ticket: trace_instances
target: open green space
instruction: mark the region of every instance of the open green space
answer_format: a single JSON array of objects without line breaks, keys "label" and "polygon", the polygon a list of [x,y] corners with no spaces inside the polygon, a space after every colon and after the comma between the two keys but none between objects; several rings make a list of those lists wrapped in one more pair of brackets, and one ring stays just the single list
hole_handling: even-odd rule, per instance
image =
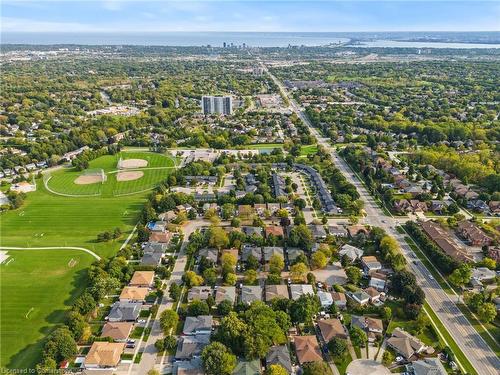
[{"label": "open green space", "polygon": [[64,319],[65,312],[75,299],[82,291],[86,283],[84,270],[95,260],[92,256],[82,251],[53,249],[36,251],[16,250],[8,250],[10,258],[0,266],[0,297],[1,303],[0,318],[0,367],[14,368],[18,369],[31,368],[39,361],[43,344],[43,340],[51,330]]},{"label": "open green space", "polygon": [[[89,164],[89,168],[84,171],[79,171],[74,168],[69,167],[53,172],[50,176],[46,176],[46,182],[47,186],[52,192],[62,194],[76,196],[86,196],[99,195],[107,197],[138,193],[152,189],[167,177],[170,169],[174,167],[174,160],[166,155],[157,153],[142,151],[123,151],[114,155],[105,155],[93,160]],[[74,181],[80,176],[91,173],[99,175],[102,170],[107,180],[88,184],[78,184]],[[131,159],[141,159],[147,161],[147,166],[134,168],[130,168],[119,170],[117,165],[120,159],[124,160]],[[117,181],[117,174],[121,171],[139,171],[144,174],[138,179],[127,181]]]},{"label": "open green space", "polygon": [[283,144],[281,143],[261,143],[259,144],[255,144],[245,145],[244,148],[249,149],[269,149],[271,150],[277,148],[283,148]]},{"label": "open green space", "polygon": [[301,156],[307,156],[311,154],[316,154],[318,150],[318,148],[317,144],[311,144],[313,145],[309,145],[301,146],[300,155]]},{"label": "open green space", "polygon": [[[30,193],[22,207],[18,209],[5,212],[0,215],[0,224],[3,232],[0,238],[0,246],[25,247],[56,247],[63,246],[84,247],[102,256],[108,256],[116,252],[136,223],[138,214],[142,208],[146,193],[130,195],[119,197],[104,197],[100,196],[86,197],[68,197],[51,194],[43,186],[42,180],[37,180],[38,190]],[[97,233],[113,229],[118,226],[123,232],[123,236],[115,241],[105,242],[96,242]]]}]

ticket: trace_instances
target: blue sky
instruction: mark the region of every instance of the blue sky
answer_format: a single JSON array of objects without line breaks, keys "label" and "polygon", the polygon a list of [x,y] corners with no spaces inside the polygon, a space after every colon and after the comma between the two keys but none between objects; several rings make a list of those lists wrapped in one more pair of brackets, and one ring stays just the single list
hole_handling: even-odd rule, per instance
[{"label": "blue sky", "polygon": [[165,31],[385,31],[500,31],[500,1],[434,1],[420,0],[378,1],[374,0],[356,1],[251,1],[180,1],[89,0],[85,1],[71,0],[62,1],[42,0],[37,1],[21,0],[1,0],[1,32],[16,31],[41,32],[130,32]]}]

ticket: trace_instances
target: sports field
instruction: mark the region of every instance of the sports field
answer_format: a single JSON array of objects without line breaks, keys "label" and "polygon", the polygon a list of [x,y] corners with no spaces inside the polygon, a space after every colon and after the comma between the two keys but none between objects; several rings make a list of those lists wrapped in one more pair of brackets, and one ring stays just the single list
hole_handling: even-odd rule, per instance
[{"label": "sports field", "polygon": [[59,323],[63,320],[65,311],[71,304],[74,299],[86,285],[84,270],[95,260],[92,256],[83,252],[71,250],[42,250],[38,251],[10,250],[8,260],[0,265],[0,284],[1,288],[0,299],[2,308],[0,312],[0,367],[15,368],[32,368],[40,358],[42,346],[42,339]]},{"label": "sports field", "polygon": [[[0,223],[2,230],[0,241],[1,246],[31,247],[64,246],[72,246],[83,247],[93,251],[101,256],[108,256],[116,252],[127,235],[137,222],[137,216],[143,205],[146,193],[129,195],[120,197],[105,197],[101,196],[85,197],[68,197],[51,194],[45,189],[42,182],[38,180],[38,190],[28,194],[28,198],[20,209],[6,212],[0,215]],[[113,229],[118,226],[124,234],[119,240],[108,242],[96,242],[97,233]]]},{"label": "sports field", "polygon": [[[143,192],[152,189],[167,177],[169,172],[174,166],[174,160],[167,155],[150,152],[127,151],[123,151],[115,155],[105,155],[94,160],[89,163],[89,169],[86,171],[78,171],[73,168],[66,168],[52,173],[50,179],[46,179],[47,186],[52,192],[60,194],[75,196],[90,196],[99,195],[105,197],[112,197]],[[146,166],[134,168],[128,168],[127,171],[141,171],[141,177],[133,180],[125,181],[117,181],[117,175],[121,172],[117,165],[120,160],[131,160],[134,159],[143,160],[148,163]],[[96,182],[87,184],[80,184],[76,183],[78,177],[84,175],[90,171],[96,171],[97,174],[101,169],[106,177],[105,182],[100,179]]]}]

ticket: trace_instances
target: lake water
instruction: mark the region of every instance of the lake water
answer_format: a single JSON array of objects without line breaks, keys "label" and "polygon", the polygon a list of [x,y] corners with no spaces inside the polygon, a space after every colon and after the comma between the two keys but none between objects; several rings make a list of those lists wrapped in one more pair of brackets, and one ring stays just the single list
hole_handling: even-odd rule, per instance
[{"label": "lake water", "polygon": [[373,47],[378,48],[434,48],[457,49],[479,49],[500,48],[500,44],[491,44],[469,43],[455,43],[441,42],[419,41],[406,41],[384,40],[377,40],[375,41],[368,41],[357,44],[354,46],[369,48]]},{"label": "lake water", "polygon": [[[0,44],[30,44],[37,45],[60,44],[97,45],[141,45],[174,46],[204,46],[209,45],[220,48],[224,43],[238,45],[245,44],[252,47],[285,47],[289,45],[298,46],[324,46],[332,44],[347,44],[352,38],[364,40],[356,47],[391,47],[414,48],[500,48],[500,44],[462,43],[449,43],[426,41],[401,41],[396,39],[410,38],[421,34],[417,33],[353,33],[331,32],[198,32],[113,33],[41,33],[5,32],[0,35]],[[498,40],[497,33],[486,33],[494,36]],[[433,36],[429,32],[426,37]],[[452,32],[451,37],[457,38]],[[465,40],[466,35],[459,39]]]},{"label": "lake water", "polygon": [[40,45],[53,44],[107,45],[147,45],[170,46],[204,46],[209,45],[222,48],[223,43],[240,45],[244,43],[248,46],[259,47],[286,47],[290,45],[318,46],[331,44],[346,43],[351,39],[336,36],[331,33],[296,33],[224,32],[157,32],[153,33],[26,33],[3,33],[1,37],[2,44],[36,44]]}]

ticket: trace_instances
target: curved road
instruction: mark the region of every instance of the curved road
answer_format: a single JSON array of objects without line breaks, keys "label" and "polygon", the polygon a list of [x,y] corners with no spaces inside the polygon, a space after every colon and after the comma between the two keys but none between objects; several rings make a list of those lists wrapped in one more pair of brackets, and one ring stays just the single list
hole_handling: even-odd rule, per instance
[{"label": "curved road", "polygon": [[327,139],[322,137],[303,112],[289,95],[281,82],[265,68],[269,75],[288,99],[292,110],[299,116],[308,127],[312,135],[316,137],[319,145],[325,148],[331,155],[333,162],[351,184],[356,186],[362,200],[364,201],[367,215],[364,221],[367,224],[380,227],[397,240],[412,272],[416,275],[417,281],[424,291],[426,296],[426,300],[469,361],[480,375],[499,375],[500,360],[463,314],[448,294],[443,290],[424,265],[413,252],[401,234],[395,230],[397,221],[390,217],[386,216],[366,189],[356,177],[344,160],[340,158]]},{"label": "curved road", "polygon": [[61,247],[57,246],[47,247],[16,247],[0,246],[0,250],[24,250],[28,251],[45,250],[58,250],[56,249],[65,250],[76,250],[85,252],[89,254],[95,258],[95,259],[99,260],[102,258],[92,251],[88,249],[80,247]]}]

